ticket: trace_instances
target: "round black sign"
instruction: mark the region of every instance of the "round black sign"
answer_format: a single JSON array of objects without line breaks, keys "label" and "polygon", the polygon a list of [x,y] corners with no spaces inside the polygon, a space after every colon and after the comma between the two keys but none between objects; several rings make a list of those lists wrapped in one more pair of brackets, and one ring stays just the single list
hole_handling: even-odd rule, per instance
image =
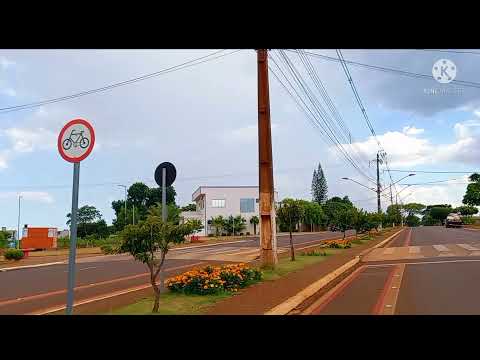
[{"label": "round black sign", "polygon": [[154,175],[155,180],[157,184],[161,187],[162,185],[162,178],[163,168],[167,169],[166,170],[166,186],[168,186],[172,185],[176,178],[176,169],[174,165],[172,163],[168,162],[162,162],[156,169]]}]

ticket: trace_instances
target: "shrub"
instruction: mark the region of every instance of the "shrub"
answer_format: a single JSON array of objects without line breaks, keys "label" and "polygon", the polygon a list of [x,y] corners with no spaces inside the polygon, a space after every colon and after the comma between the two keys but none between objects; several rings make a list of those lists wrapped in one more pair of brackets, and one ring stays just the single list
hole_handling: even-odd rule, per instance
[{"label": "shrub", "polygon": [[241,231],[239,235],[242,236],[245,234],[242,232]]},{"label": "shrub", "polygon": [[103,253],[108,255],[109,254],[115,254],[119,252],[119,249],[116,247],[110,244],[105,244],[107,245],[102,245],[100,248],[102,252]]},{"label": "shrub", "polygon": [[326,242],[328,247],[331,248],[336,248],[340,249],[351,248],[351,241],[347,240],[332,240]]},{"label": "shrub", "polygon": [[322,252],[314,250],[310,250],[312,251],[302,253],[302,255],[307,256],[327,256],[326,252],[324,251]]},{"label": "shrub", "polygon": [[222,233],[222,236],[227,236],[227,234],[226,233]]},{"label": "shrub", "polygon": [[206,236],[210,237],[214,237],[216,235],[211,233],[210,233]]},{"label": "shrub", "polygon": [[18,249],[9,249],[5,251],[4,256],[6,260],[15,260],[17,261],[23,258],[24,256],[24,254],[22,250]]},{"label": "shrub", "polygon": [[261,280],[262,274],[259,270],[250,268],[244,264],[232,264],[234,265],[214,266],[210,266],[200,269],[195,269],[174,277],[167,279],[165,283],[168,289],[174,292],[182,292],[186,294],[195,294],[202,295],[215,294],[224,291],[228,291],[235,292],[239,289]]},{"label": "shrub", "polygon": [[246,236],[250,236],[251,235],[250,232],[246,232]]}]

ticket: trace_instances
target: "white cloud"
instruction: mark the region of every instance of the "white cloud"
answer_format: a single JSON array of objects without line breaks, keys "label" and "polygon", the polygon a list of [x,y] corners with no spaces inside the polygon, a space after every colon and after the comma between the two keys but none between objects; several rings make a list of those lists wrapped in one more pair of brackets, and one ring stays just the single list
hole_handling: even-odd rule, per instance
[{"label": "white cloud", "polygon": [[48,193],[47,192],[33,191],[28,191],[24,192],[0,192],[0,197],[1,199],[5,199],[18,198],[19,194],[21,196],[23,200],[31,201],[35,201],[47,203],[53,203],[54,201],[53,197]]},{"label": "white cloud", "polygon": [[407,135],[416,135],[420,134],[424,132],[424,129],[419,129],[413,126],[407,126],[403,128],[403,133]]},{"label": "white cloud", "polygon": [[22,153],[35,151],[33,150],[37,149],[50,149],[55,147],[56,137],[54,133],[50,131],[43,128],[33,129],[23,128],[10,128],[3,131],[4,133],[9,139],[11,141],[13,150],[17,152],[22,152]]}]

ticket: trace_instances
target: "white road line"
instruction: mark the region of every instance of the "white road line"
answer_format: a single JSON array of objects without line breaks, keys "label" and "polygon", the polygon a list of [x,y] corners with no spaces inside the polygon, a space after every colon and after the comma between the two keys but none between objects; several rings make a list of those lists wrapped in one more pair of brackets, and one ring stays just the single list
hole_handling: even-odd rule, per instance
[{"label": "white road line", "polygon": [[390,267],[394,265],[402,264],[409,265],[416,265],[435,264],[450,263],[471,262],[480,262],[480,259],[463,259],[459,260],[446,260],[430,261],[414,262],[394,263],[390,263],[371,265],[364,265],[367,267],[374,267],[372,268],[381,267]]},{"label": "white road line", "polygon": [[456,245],[465,249],[469,251],[480,251],[480,249],[472,246],[468,244],[456,244]]},{"label": "white road line", "polygon": [[393,254],[393,253],[395,250],[395,248],[387,248],[383,251],[383,255],[386,255]]},{"label": "white road line", "polygon": [[450,250],[449,248],[443,245],[433,245],[433,249],[434,247],[437,251],[442,252],[449,252]]},{"label": "white road line", "polygon": [[409,253],[413,254],[420,253],[420,246],[410,246],[409,249]]}]

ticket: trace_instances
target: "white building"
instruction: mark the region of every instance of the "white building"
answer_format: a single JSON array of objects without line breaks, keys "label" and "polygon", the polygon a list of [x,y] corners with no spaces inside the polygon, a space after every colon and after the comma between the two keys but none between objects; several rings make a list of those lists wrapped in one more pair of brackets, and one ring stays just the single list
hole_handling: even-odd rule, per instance
[{"label": "white building", "polygon": [[[192,200],[196,205],[196,211],[182,212],[181,216],[184,220],[193,219],[201,220],[204,228],[197,234],[203,236],[215,233],[215,228],[209,224],[211,219],[220,215],[227,219],[231,214],[234,218],[239,215],[246,219],[246,228],[241,232],[246,233],[254,234],[254,225],[249,223],[252,216],[259,216],[259,186],[200,186],[192,195]],[[255,231],[259,233],[259,225]],[[275,191],[275,199],[277,199],[277,194]]]}]

